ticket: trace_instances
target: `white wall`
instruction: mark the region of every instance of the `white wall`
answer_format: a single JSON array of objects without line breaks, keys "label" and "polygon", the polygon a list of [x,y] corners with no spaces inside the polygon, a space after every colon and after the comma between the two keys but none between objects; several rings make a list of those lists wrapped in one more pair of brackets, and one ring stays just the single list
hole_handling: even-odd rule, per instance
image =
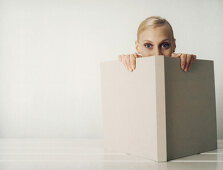
[{"label": "white wall", "polygon": [[221,30],[223,25],[223,3],[219,0],[186,0],[164,0],[160,1],[150,0],[121,1],[117,0],[45,0],[0,0],[0,117],[0,138],[15,137],[46,137],[50,138],[97,137],[103,137],[100,91],[100,71],[99,65],[100,61],[117,59],[119,54],[135,52],[134,42],[136,38],[137,27],[142,20],[151,15],[159,15],[166,18],[172,24],[177,42],[177,52],[192,53],[197,54],[197,58],[215,60],[215,71],[218,129],[218,138],[223,139],[223,71],[222,66],[223,60],[221,52],[223,41],[223,34]]}]

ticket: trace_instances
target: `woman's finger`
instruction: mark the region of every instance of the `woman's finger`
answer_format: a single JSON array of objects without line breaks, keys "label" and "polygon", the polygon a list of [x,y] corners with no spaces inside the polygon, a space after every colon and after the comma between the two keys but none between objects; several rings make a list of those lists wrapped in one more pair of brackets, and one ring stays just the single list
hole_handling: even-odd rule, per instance
[{"label": "woman's finger", "polygon": [[125,55],[125,63],[128,70],[131,71],[130,64],[130,55]]},{"label": "woman's finger", "polygon": [[135,58],[139,58],[140,57],[137,53],[133,53],[133,54]]},{"label": "woman's finger", "polygon": [[[171,57],[180,58],[182,58],[180,57],[184,54],[180,53],[173,53],[172,52]],[[181,65],[185,62],[181,60],[180,61],[180,67],[183,71],[184,66]]]},{"label": "woman's finger", "polygon": [[130,67],[132,72],[135,68],[136,64],[136,59],[133,53],[132,55],[131,53],[130,58]]},{"label": "woman's finger", "polygon": [[184,71],[188,71],[190,62],[192,58],[190,54],[188,54],[186,58],[186,66],[184,70]]},{"label": "woman's finger", "polygon": [[135,57],[138,58],[142,57],[142,55],[138,53],[134,53]]},{"label": "woman's finger", "polygon": [[125,57],[126,57],[123,53],[122,55],[118,55],[120,56],[118,57],[120,62],[124,65],[126,69],[128,69],[127,65],[125,61]]},{"label": "woman's finger", "polygon": [[118,58],[121,63],[122,61],[123,55],[119,55]]},{"label": "woman's finger", "polygon": [[181,69],[184,70],[186,65],[186,59],[187,55],[185,54],[183,54],[180,56],[181,60]]},{"label": "woman's finger", "polygon": [[123,54],[123,56],[122,54],[120,58],[122,59],[120,59],[122,63],[125,67],[127,69],[128,69],[126,61],[125,57],[126,59],[126,55]]},{"label": "woman's finger", "polygon": [[188,71],[191,67],[192,65],[192,64],[196,59],[196,55],[191,55],[191,59],[190,62],[191,60],[189,67]]},{"label": "woman's finger", "polygon": [[193,57],[193,61],[197,60],[196,59],[196,55],[192,55]]},{"label": "woman's finger", "polygon": [[196,58],[196,56],[192,54],[191,53],[191,57],[190,62],[188,68],[189,71],[190,69],[192,65],[192,64]]},{"label": "woman's finger", "polygon": [[173,53],[172,52],[171,57],[180,58],[180,56],[183,54],[179,53]]},{"label": "woman's finger", "polygon": [[190,61],[189,65],[188,70],[190,70],[193,62],[193,56],[192,59]]},{"label": "woman's finger", "polygon": [[[137,58],[143,57],[137,53],[132,54],[135,56],[135,61],[136,59]],[[135,63],[134,69],[136,69],[136,60]]]}]

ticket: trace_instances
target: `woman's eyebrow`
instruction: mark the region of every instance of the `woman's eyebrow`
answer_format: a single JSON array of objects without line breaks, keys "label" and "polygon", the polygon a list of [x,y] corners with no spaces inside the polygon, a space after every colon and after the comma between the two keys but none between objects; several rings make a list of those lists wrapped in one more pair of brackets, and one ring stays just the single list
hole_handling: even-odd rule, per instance
[{"label": "woman's eyebrow", "polygon": [[168,41],[166,40],[170,41],[170,39],[165,39],[160,42]]},{"label": "woman's eyebrow", "polygon": [[153,43],[152,41],[148,40],[144,40],[144,42],[148,42]]},{"label": "woman's eyebrow", "polygon": [[[161,43],[168,40],[169,41],[171,40],[167,38],[167,39],[162,40]],[[148,40],[144,40],[144,42],[148,42],[153,43],[152,41]]]}]

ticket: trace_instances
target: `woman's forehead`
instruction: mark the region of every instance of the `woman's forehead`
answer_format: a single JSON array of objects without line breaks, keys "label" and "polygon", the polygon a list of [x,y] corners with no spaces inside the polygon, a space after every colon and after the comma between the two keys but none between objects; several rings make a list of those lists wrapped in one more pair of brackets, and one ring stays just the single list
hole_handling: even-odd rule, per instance
[{"label": "woman's forehead", "polygon": [[150,27],[149,27],[142,32],[141,33],[139,37],[139,41],[143,41],[143,42],[147,40],[148,41],[157,42],[162,41],[167,39],[171,40],[173,36],[172,33],[171,28],[167,25],[162,25],[164,26]]}]

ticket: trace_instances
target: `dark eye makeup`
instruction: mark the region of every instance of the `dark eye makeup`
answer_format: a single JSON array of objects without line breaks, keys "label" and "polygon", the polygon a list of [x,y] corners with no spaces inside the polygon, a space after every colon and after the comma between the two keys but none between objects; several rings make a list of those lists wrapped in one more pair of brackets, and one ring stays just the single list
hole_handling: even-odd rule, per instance
[{"label": "dark eye makeup", "polygon": [[145,43],[144,46],[147,48],[151,48],[152,46],[153,45],[149,43]]},{"label": "dark eye makeup", "polygon": [[170,47],[170,43],[166,42],[165,42],[161,44],[161,47],[167,49]]},{"label": "dark eye makeup", "polygon": [[[159,45],[160,47],[165,49],[169,49],[171,45],[169,42],[164,42]],[[152,48],[153,45],[150,43],[146,43],[143,45],[147,48]]]}]

